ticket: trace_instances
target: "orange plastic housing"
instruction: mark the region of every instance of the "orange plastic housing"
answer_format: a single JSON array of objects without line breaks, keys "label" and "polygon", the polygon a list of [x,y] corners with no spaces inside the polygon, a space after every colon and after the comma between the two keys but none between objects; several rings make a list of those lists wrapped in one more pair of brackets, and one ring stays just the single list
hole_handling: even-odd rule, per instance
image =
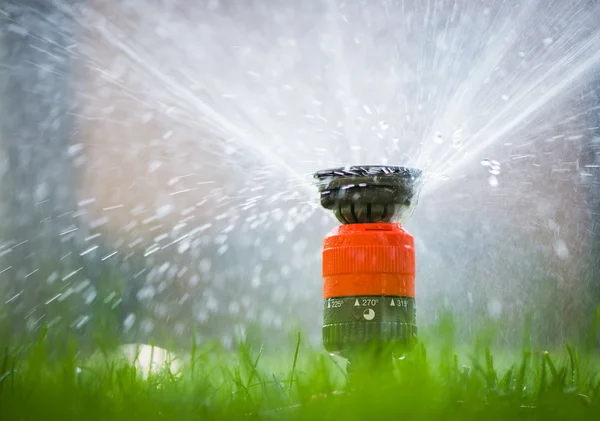
[{"label": "orange plastic housing", "polygon": [[337,227],[325,237],[322,257],[322,270],[324,282],[323,294],[325,299],[337,297],[379,295],[415,297],[415,274],[416,270],[414,244],[414,238],[398,223],[370,223],[368,224],[348,224]]}]

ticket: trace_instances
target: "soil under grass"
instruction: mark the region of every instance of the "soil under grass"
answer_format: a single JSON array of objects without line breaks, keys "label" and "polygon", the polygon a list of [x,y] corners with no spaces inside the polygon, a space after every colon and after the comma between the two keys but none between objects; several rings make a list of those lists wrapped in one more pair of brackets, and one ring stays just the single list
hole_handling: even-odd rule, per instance
[{"label": "soil under grass", "polygon": [[179,371],[174,373],[167,369],[158,370],[145,377],[136,365],[106,353],[84,358],[73,352],[59,358],[51,357],[46,348],[46,340],[43,334],[37,342],[26,348],[6,347],[0,359],[0,420],[141,420],[145,421],[203,419],[233,420],[245,419],[318,420],[322,419],[367,420],[397,419],[402,420],[480,420],[513,419],[565,420],[600,419],[600,379],[597,361],[593,355],[585,358],[569,347],[553,356],[545,352],[524,352],[510,365],[504,353],[502,363],[497,363],[488,348],[460,353],[447,347],[419,344],[404,359],[396,361],[395,383],[373,382],[372,376],[353,378],[352,388],[346,385],[345,371],[339,361],[317,349],[301,346],[300,342],[286,351],[254,349],[242,345],[234,352],[210,345],[194,349],[180,361]]}]

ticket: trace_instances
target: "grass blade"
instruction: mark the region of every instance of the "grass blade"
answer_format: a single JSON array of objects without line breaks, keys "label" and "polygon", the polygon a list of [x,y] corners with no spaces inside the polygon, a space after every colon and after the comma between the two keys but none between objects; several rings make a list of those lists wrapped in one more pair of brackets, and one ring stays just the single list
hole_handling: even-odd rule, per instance
[{"label": "grass blade", "polygon": [[298,332],[297,337],[297,342],[296,344],[294,356],[292,368],[290,376],[290,381],[288,393],[292,394],[291,393],[292,387],[294,379],[294,376],[296,368],[298,356],[301,342],[301,334],[302,333]]}]

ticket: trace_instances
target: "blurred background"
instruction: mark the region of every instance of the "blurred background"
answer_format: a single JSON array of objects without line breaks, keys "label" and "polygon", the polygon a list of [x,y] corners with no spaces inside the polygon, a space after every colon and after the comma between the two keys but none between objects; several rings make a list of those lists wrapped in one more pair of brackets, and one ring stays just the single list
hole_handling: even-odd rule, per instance
[{"label": "blurred background", "polygon": [[503,344],[520,343],[525,320],[531,320],[533,338],[542,345],[587,338],[600,297],[600,139],[599,135],[600,7],[591,1],[312,1],[61,0],[3,0],[0,4],[0,296],[0,312],[6,336],[37,335],[45,322],[53,335],[74,334],[92,344],[94,334],[119,343],[149,343],[186,349],[195,333],[199,341],[218,340],[227,346],[250,334],[275,344],[301,328],[309,342],[319,345],[322,310],[320,251],[323,236],[337,224],[333,216],[321,209],[309,174],[326,167],[363,164],[409,165],[425,169],[429,177],[416,211],[406,225],[415,238],[418,264],[417,287],[418,319],[421,327],[434,323],[443,311],[453,311],[460,337],[469,338],[496,320]]}]

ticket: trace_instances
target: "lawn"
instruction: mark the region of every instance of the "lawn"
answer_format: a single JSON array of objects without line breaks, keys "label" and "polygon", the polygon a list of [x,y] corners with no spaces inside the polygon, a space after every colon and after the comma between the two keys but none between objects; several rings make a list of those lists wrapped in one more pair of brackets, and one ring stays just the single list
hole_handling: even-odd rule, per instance
[{"label": "lawn", "polygon": [[600,381],[598,360],[591,352],[584,356],[568,345],[552,352],[528,350],[498,351],[498,362],[487,346],[453,348],[452,344],[419,343],[402,359],[395,360],[395,375],[385,382],[372,374],[354,377],[351,384],[347,384],[343,360],[329,356],[320,349],[303,344],[300,335],[289,348],[273,350],[241,344],[233,351],[212,343],[191,348],[190,352],[179,358],[177,368],[164,367],[145,376],[133,361],[117,357],[114,351],[99,351],[92,356],[81,357],[74,341],[70,352],[57,357],[47,351],[46,333],[42,333],[35,343],[20,347],[6,346],[0,359],[0,420],[145,420],[236,420],[240,419],[323,420],[380,420],[384,419],[413,420],[483,420],[506,419],[557,420],[600,419]]}]

